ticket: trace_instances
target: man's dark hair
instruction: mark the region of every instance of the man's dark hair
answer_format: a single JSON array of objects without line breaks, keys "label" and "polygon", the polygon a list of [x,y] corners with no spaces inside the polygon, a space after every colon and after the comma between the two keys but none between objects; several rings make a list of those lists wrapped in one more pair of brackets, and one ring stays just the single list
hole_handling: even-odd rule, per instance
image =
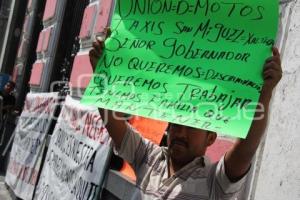
[{"label": "man's dark hair", "polygon": [[10,81],[7,82],[7,84],[10,84],[14,89],[16,85],[15,82],[10,80]]}]

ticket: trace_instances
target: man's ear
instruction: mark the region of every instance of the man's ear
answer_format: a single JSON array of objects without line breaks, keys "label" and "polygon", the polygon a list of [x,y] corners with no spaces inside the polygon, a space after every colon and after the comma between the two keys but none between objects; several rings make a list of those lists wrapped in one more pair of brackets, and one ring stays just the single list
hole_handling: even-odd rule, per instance
[{"label": "man's ear", "polygon": [[213,143],[214,145],[215,140],[216,142],[217,134],[214,132],[208,131],[207,140],[207,147],[212,145]]}]

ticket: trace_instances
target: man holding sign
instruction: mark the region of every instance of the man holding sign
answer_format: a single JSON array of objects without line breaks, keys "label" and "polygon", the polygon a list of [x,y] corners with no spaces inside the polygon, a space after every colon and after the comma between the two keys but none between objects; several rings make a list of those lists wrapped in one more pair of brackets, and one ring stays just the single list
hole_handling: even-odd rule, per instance
[{"label": "man holding sign", "polygon": [[[82,99],[83,103],[94,104],[98,106],[112,140],[119,155],[131,164],[136,174],[138,191],[132,199],[237,199],[242,189],[253,158],[265,130],[270,102],[273,90],[281,78],[282,72],[278,48],[272,47],[273,56],[265,60],[271,53],[270,47],[274,44],[277,28],[278,2],[269,0],[262,2],[245,0],[241,3],[216,1],[183,1],[175,0],[141,1],[117,1],[115,13],[112,20],[112,35],[108,38],[103,52],[104,43],[98,41],[93,44],[94,49],[90,51],[91,62],[96,72]],[[122,112],[163,120],[171,122],[168,129],[168,148],[162,148],[143,138],[125,122]],[[204,156],[207,148],[216,141],[216,131],[240,138],[218,163],[210,164]]]},{"label": "man holding sign", "polygon": [[[266,125],[268,118],[269,105],[272,95],[273,90],[281,78],[282,74],[280,55],[278,49],[274,47],[272,48],[273,56],[267,59],[264,66],[262,74],[264,81],[263,87],[259,102],[264,109],[261,113],[257,111],[249,132],[246,139],[238,139],[233,146],[217,164],[210,164],[204,157],[207,147],[213,144],[217,137],[216,133],[208,131],[170,123],[168,130],[168,148],[166,149],[158,146],[143,138],[129,126],[123,118],[123,113],[113,112],[109,110],[99,109],[102,116],[107,123],[106,127],[113,140],[118,154],[132,165],[135,171],[137,178],[137,186],[140,191],[133,199],[230,199],[235,199],[239,194],[242,189],[246,179],[246,175],[250,168],[252,159],[258,147],[265,130]],[[90,59],[93,67],[95,69],[97,61],[102,53],[103,42],[98,41],[93,44],[94,48],[90,52]]]}]

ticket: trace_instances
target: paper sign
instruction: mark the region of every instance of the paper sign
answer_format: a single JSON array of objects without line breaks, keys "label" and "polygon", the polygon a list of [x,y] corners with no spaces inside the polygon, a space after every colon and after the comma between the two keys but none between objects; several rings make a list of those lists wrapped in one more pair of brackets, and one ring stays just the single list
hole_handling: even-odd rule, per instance
[{"label": "paper sign", "polygon": [[43,153],[45,148],[46,138],[48,132],[52,122],[56,108],[57,108],[59,101],[58,93],[43,93],[35,94],[29,93],[26,98],[25,105],[14,132],[14,139],[7,171],[5,181],[17,197],[26,200],[32,200],[34,189],[37,183],[38,176],[40,169]]},{"label": "paper sign", "polygon": [[102,120],[96,107],[90,107],[82,105],[77,101],[68,96],[67,97],[61,112],[53,134],[51,140],[34,198],[36,200],[46,199],[57,200],[63,199],[68,200],[80,199],[89,200],[96,200],[101,189],[111,152],[110,138],[106,129],[104,128]]},{"label": "paper sign", "polygon": [[153,1],[142,0],[138,1],[117,1],[112,21],[112,36],[106,40],[106,49],[98,63],[96,71],[81,102],[96,105],[103,108],[166,121],[218,132],[237,137],[246,137],[253,118],[263,82],[261,74],[265,59],[271,55],[271,47],[274,43],[277,31],[278,17],[278,1],[271,0],[259,1],[247,0],[237,1],[197,0],[193,1],[183,0],[159,0]]}]

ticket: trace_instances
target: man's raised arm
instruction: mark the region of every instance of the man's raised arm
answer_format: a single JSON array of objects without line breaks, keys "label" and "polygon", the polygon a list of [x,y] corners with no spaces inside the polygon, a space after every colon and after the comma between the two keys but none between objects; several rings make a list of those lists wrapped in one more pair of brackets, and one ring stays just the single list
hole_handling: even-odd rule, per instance
[{"label": "man's raised arm", "polygon": [[[126,133],[127,129],[126,121],[124,120],[123,113],[115,112],[110,110],[106,110],[99,107],[99,111],[104,123],[105,124],[109,134],[111,137],[113,141],[116,148],[119,149],[121,146],[124,137]],[[93,68],[94,72],[98,61],[102,54],[104,46],[104,41],[102,41],[96,40],[93,44],[93,49],[89,51],[90,61]]]},{"label": "man's raised arm", "polygon": [[[225,156],[225,168],[226,174],[230,180],[234,182],[238,180],[249,170],[253,156],[254,156],[259,145],[262,137],[264,134],[268,119],[269,105],[272,95],[273,90],[282,77],[282,73],[280,56],[279,52],[277,48],[273,47],[273,56],[266,60],[263,72],[264,85],[261,94],[255,116],[250,129],[248,135],[246,139],[238,139],[235,143],[232,149],[227,152]],[[263,112],[258,112],[259,108],[263,108]]]}]

